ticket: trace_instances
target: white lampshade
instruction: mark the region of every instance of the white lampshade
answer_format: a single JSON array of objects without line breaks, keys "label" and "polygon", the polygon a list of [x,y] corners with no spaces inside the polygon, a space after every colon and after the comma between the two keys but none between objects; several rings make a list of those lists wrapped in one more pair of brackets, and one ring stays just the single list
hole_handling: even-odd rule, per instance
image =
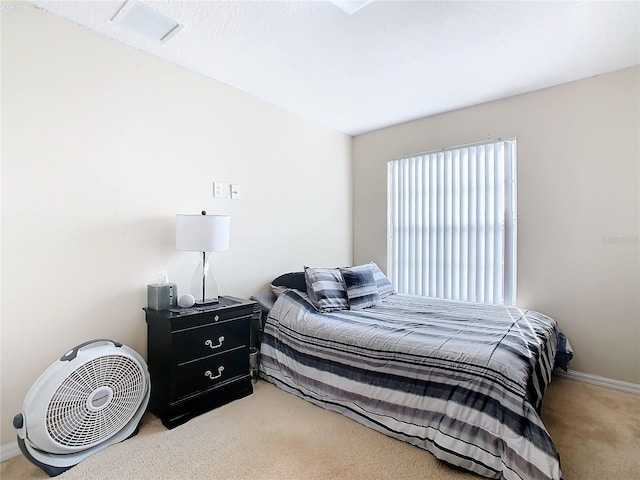
[{"label": "white lampshade", "polygon": [[176,249],[184,251],[211,252],[216,251],[224,251],[229,249],[230,227],[230,216],[224,215],[179,214],[176,214]]}]

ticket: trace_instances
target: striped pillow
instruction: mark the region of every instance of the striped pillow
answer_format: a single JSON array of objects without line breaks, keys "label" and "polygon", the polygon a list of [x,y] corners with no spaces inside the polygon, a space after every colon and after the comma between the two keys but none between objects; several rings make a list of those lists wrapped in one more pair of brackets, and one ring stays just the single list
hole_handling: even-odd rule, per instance
[{"label": "striped pillow", "polygon": [[375,281],[377,285],[378,291],[380,298],[384,298],[388,296],[393,294],[397,294],[397,291],[396,291],[388,278],[374,262],[369,262],[371,263],[365,264],[372,268]]},{"label": "striped pillow", "polygon": [[304,266],[305,280],[309,299],[316,309],[320,312],[328,312],[348,309],[348,303],[341,273],[338,268],[312,268]]},{"label": "striped pillow", "polygon": [[344,280],[349,307],[352,310],[360,310],[380,304],[380,296],[378,292],[378,288],[374,278],[373,269],[368,265],[349,268],[341,268],[340,271]]}]

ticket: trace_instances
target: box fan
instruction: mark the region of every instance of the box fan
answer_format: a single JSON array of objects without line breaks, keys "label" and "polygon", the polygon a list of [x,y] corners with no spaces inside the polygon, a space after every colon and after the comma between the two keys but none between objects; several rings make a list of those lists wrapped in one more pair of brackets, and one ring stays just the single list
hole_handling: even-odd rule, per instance
[{"label": "box fan", "polygon": [[59,475],[94,453],[136,434],[140,421],[148,403],[150,392],[150,381],[146,363],[137,352],[115,341],[106,339],[97,339],[80,344],[66,353],[39,377],[28,392],[23,403],[23,411],[14,417],[13,424],[16,429],[19,448],[26,458],[52,476]]}]

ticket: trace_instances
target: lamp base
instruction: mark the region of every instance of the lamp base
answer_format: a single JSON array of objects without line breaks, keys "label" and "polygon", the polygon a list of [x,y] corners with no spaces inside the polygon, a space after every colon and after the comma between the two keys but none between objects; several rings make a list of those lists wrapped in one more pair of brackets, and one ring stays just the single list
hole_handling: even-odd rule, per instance
[{"label": "lamp base", "polygon": [[204,301],[202,300],[196,300],[194,305],[197,306],[203,306],[217,304],[219,303],[219,299],[217,298],[215,299],[204,299]]}]

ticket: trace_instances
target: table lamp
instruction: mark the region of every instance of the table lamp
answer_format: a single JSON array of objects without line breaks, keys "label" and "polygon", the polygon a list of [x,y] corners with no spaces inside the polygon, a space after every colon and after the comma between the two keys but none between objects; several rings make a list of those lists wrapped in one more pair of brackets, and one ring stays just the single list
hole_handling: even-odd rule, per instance
[{"label": "table lamp", "polygon": [[[198,291],[193,293],[197,306],[218,303],[218,290],[209,265],[209,256],[211,252],[229,250],[230,225],[230,216],[224,215],[207,215],[205,210],[199,214],[176,214],[176,249],[183,251],[202,252],[202,262],[195,274],[194,280],[197,276]],[[201,276],[201,286],[199,281]]]}]

